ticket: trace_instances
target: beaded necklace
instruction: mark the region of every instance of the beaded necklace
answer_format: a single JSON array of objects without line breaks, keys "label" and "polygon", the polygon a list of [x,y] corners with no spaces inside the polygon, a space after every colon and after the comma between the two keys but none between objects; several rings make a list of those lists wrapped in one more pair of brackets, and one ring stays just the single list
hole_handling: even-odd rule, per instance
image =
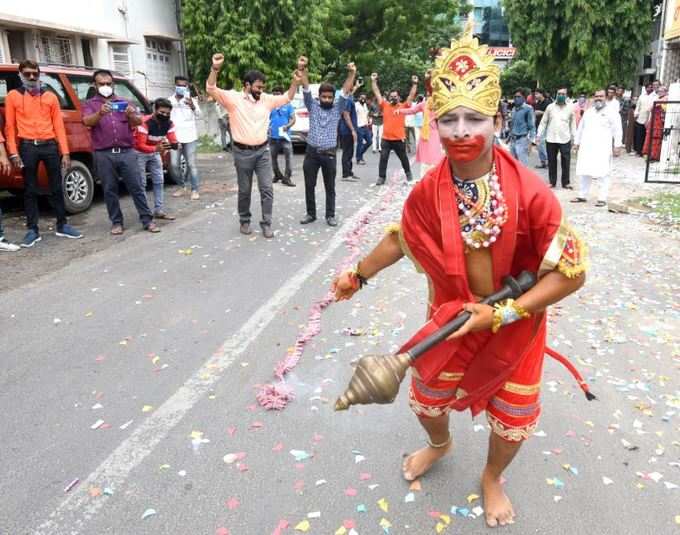
[{"label": "beaded necklace", "polygon": [[454,176],[454,185],[460,222],[461,232],[467,251],[473,249],[488,248],[495,242],[500,234],[502,225],[507,221],[507,206],[494,165],[491,172],[477,179],[464,181]]}]

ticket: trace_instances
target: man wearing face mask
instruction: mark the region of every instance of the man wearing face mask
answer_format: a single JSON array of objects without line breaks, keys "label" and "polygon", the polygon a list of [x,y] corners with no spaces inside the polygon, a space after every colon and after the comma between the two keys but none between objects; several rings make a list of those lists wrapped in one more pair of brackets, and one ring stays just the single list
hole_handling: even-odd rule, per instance
[{"label": "man wearing face mask", "polygon": [[347,65],[348,74],[337,101],[335,99],[335,87],[329,83],[323,83],[319,88],[318,101],[313,98],[309,86],[309,78],[306,57],[299,65],[298,72],[303,90],[304,103],[309,112],[309,131],[303,169],[305,181],[306,214],[299,223],[305,225],[316,221],[316,208],[315,191],[319,169],[322,173],[325,192],[325,218],[329,226],[338,226],[335,214],[335,201],[336,155],[338,128],[342,113],[346,108],[348,99],[351,93],[356,73],[356,67],[353,62]]},{"label": "man wearing face mask", "polygon": [[50,193],[49,199],[57,218],[56,236],[75,239],[81,238],[82,234],[67,223],[62,187],[62,176],[70,169],[70,154],[64,124],[58,99],[54,93],[45,91],[40,82],[40,70],[38,64],[26,59],[19,66],[19,73],[22,83],[22,87],[9,92],[5,100],[7,151],[14,168],[22,172],[24,183],[24,198],[27,232],[20,246],[27,248],[42,240],[39,232],[38,183],[38,172],[40,161],[44,164],[48,176]]},{"label": "man wearing face mask", "polygon": [[256,174],[260,193],[262,212],[261,228],[263,236],[268,239],[273,238],[272,223],[273,201],[272,168],[268,138],[270,113],[274,110],[290,102],[294,97],[298,86],[299,78],[295,72],[288,91],[284,95],[274,96],[264,92],[266,78],[264,74],[255,70],[248,71],[243,78],[243,91],[223,90],[217,87],[217,78],[224,62],[224,54],[218,53],[212,56],[212,67],[206,83],[206,92],[228,111],[233,139],[233,154],[238,180],[238,208],[241,234],[248,235],[252,233],[250,226],[251,216],[250,210],[253,174]]},{"label": "man wearing face mask", "polygon": [[185,178],[181,171],[180,161],[183,155],[187,168],[187,173],[191,182],[191,200],[199,200],[199,177],[196,159],[196,154],[198,139],[196,120],[201,117],[201,111],[197,99],[192,97],[188,79],[182,76],[175,76],[175,93],[167,99],[172,103],[172,112],[170,117],[174,125],[179,146],[171,151],[171,169],[175,182],[181,187],[172,195],[176,198],[186,193]]},{"label": "man wearing face mask", "polygon": [[561,159],[561,170],[562,176],[561,181],[563,189],[573,189],[570,183],[571,144],[576,132],[576,121],[573,106],[567,102],[567,88],[560,88],[557,93],[556,101],[548,106],[541,121],[536,138],[536,144],[545,140],[547,147],[550,186],[555,189],[557,182],[557,156],[559,152]]},{"label": "man wearing face mask", "polygon": [[[471,313],[470,319],[446,341],[434,346],[412,363],[409,403],[425,433],[424,447],[403,458],[402,475],[409,482],[421,477],[453,449],[449,413],[469,409],[473,417],[484,410],[491,429],[486,463],[481,478],[486,523],[492,527],[514,523],[515,511],[506,493],[510,485],[503,485],[502,474],[536,428],[540,412],[540,386],[547,331],[546,308],[580,288],[585,280],[584,250],[575,232],[567,225],[558,200],[541,179],[493,143],[501,93],[499,68],[474,36],[471,20],[463,36],[441,52],[432,73],[432,111],[446,156],[415,186],[405,202],[400,224],[391,224],[381,242],[353,268],[340,275],[332,284],[337,301],[351,298],[369,279],[407,255],[428,278],[428,323],[396,353],[405,353],[426,336],[458,315],[462,309]],[[516,276],[524,269],[538,274],[538,283],[519,298],[501,302],[494,307],[478,302],[500,288],[506,275]]]},{"label": "man wearing face mask", "polygon": [[612,154],[618,158],[622,145],[622,136],[621,119],[618,111],[606,105],[606,94],[604,88],[595,92],[593,96],[593,106],[586,111],[580,123],[575,136],[574,149],[578,154],[576,172],[580,179],[579,196],[572,200],[573,203],[586,203],[592,180],[597,179],[600,183],[597,207],[606,207],[610,180],[612,161]]},{"label": "man wearing face mask", "polygon": [[134,136],[142,188],[146,187],[148,170],[153,185],[154,201],[154,217],[158,219],[173,220],[176,218],[164,211],[164,179],[161,155],[169,150],[178,150],[178,140],[176,136],[176,129],[171,117],[172,104],[168,99],[160,98],[154,101],[154,114],[143,117],[141,124],[136,128]]},{"label": "man wearing face mask", "polygon": [[390,91],[387,101],[383,98],[377,83],[378,73],[372,73],[371,77],[374,96],[383,113],[383,131],[381,145],[382,147],[379,166],[379,176],[376,186],[385,185],[388,161],[391,151],[395,151],[400,161],[408,183],[413,179],[409,161],[406,151],[406,130],[405,123],[406,115],[399,113],[399,110],[410,108],[417,92],[418,84],[418,77],[414,75],[411,79],[411,88],[405,103],[400,103],[400,96],[397,90]]},{"label": "man wearing face mask", "polygon": [[131,103],[115,94],[113,76],[109,70],[96,70],[93,75],[93,81],[97,94],[83,104],[83,124],[90,127],[96,171],[102,183],[108,215],[112,225],[111,234],[115,236],[123,234],[124,230],[123,214],[120,208],[118,179],[122,179],[133,201],[144,229],[153,233],[160,232],[153,219],[141,181],[136,153],[134,149],[133,130],[143,122]]},{"label": "man wearing face mask", "polygon": [[357,136],[356,161],[358,165],[365,165],[366,163],[363,158],[364,154],[372,144],[372,136],[371,127],[369,124],[369,108],[367,102],[367,97],[365,93],[360,94],[358,102],[355,103],[355,107],[357,119]]},{"label": "man wearing face mask", "polygon": [[526,93],[524,89],[518,88],[515,93],[513,103],[514,105],[511,120],[510,136],[509,134],[511,154],[524,165],[528,165],[528,157],[531,143],[534,139],[535,135],[535,124],[534,113],[532,107],[526,103]]}]

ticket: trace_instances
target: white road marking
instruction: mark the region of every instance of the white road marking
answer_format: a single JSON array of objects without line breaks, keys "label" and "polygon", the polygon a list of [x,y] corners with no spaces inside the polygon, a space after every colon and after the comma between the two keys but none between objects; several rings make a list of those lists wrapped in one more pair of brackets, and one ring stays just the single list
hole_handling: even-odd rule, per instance
[{"label": "white road marking", "polygon": [[376,205],[390,189],[385,188],[344,223],[328,244],[327,248],[296,274],[251,316],[234,335],[224,342],[216,352],[167,400],[143,422],[65,499],[60,503],[33,534],[38,535],[78,535],[88,522],[107,501],[101,498],[93,499],[88,494],[89,486],[106,486],[119,491],[128,477],[182,419],[213,387],[223,376],[225,372],[262,332],[303,285],[336,250],[343,245],[347,232]]}]

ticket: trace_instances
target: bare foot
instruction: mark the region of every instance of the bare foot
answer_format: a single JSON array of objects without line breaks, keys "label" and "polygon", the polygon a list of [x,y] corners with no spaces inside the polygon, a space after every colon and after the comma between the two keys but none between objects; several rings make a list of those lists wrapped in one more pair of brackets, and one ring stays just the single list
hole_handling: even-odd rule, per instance
[{"label": "bare foot", "polygon": [[427,472],[437,461],[443,457],[452,449],[453,444],[451,440],[447,446],[439,448],[434,448],[427,446],[407,456],[403,463],[402,469],[404,478],[409,481],[413,481]]},{"label": "bare foot", "polygon": [[514,523],[515,514],[511,503],[503,489],[500,479],[489,474],[485,467],[481,481],[481,485],[484,499],[485,515],[487,524],[491,527],[502,526]]}]

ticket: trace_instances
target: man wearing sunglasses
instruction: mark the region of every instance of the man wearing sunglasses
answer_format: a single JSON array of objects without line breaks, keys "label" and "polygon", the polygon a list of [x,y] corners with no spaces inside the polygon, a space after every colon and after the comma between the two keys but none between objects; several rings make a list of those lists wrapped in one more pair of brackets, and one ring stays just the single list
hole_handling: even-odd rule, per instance
[{"label": "man wearing sunglasses", "polygon": [[82,234],[67,223],[62,187],[62,177],[70,167],[70,157],[65,128],[58,98],[54,93],[45,90],[40,81],[40,71],[38,63],[26,59],[19,66],[19,74],[23,87],[10,91],[5,101],[7,148],[10,160],[16,170],[21,170],[24,181],[24,200],[28,231],[20,245],[26,248],[31,247],[42,239],[39,232],[38,183],[38,168],[41,161],[44,165],[49,179],[49,199],[57,217],[56,236],[75,239],[81,238]]}]

